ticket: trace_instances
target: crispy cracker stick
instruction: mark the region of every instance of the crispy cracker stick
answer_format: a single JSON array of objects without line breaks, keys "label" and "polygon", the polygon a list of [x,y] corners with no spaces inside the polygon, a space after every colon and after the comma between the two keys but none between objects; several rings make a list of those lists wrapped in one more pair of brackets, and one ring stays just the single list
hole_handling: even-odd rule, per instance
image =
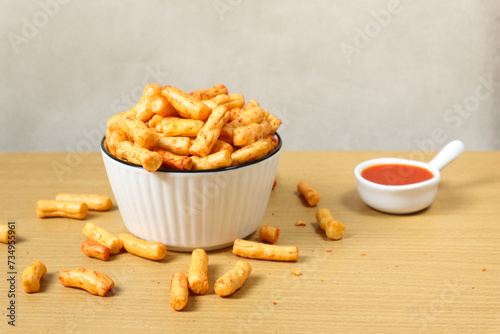
[{"label": "crispy cracker stick", "polygon": [[246,146],[251,144],[268,136],[272,132],[272,128],[271,124],[267,119],[263,119],[260,123],[256,124],[254,123],[236,128],[233,133],[233,144],[236,146]]},{"label": "crispy cracker stick", "polygon": [[[0,242],[7,244],[12,240],[15,240],[15,230],[13,230],[9,229],[9,226],[7,225],[0,224]],[[9,236],[11,237],[9,241]],[[11,231],[13,232],[8,232]]]},{"label": "crispy cracker stick", "polygon": [[198,133],[204,125],[203,121],[191,119],[175,119],[165,118],[157,125],[156,129],[160,132],[165,136],[170,137],[174,136],[189,137],[196,137]]},{"label": "crispy cracker stick", "polygon": [[207,275],[208,271],[208,257],[206,252],[202,249],[195,249],[192,253],[191,259],[188,268],[188,275],[187,277],[189,285],[190,290],[195,294],[206,294],[209,288],[208,277]]},{"label": "crispy cracker stick", "polygon": [[231,156],[234,165],[237,165],[252,161],[257,160],[265,156],[269,153],[271,147],[268,140],[263,139],[251,144],[246,146],[233,152]]},{"label": "crispy cracker stick", "polygon": [[222,128],[226,123],[229,119],[230,116],[227,109],[223,106],[219,106],[213,110],[208,119],[198,133],[196,138],[193,142],[191,146],[189,151],[191,155],[202,157],[209,155],[211,150],[218,138]]},{"label": "crispy cracker stick", "polygon": [[155,151],[160,154],[163,160],[163,164],[169,169],[182,170],[190,170],[192,167],[192,159],[188,156],[181,156],[159,148],[156,148]]},{"label": "crispy cracker stick", "polygon": [[328,209],[319,209],[316,213],[316,219],[321,229],[325,231],[328,238],[334,240],[338,240],[342,238],[345,232],[345,227],[342,223],[337,220],[335,220]]},{"label": "crispy cracker stick", "polygon": [[56,200],[69,201],[78,201],[83,202],[87,204],[89,210],[98,211],[105,211],[109,210],[112,206],[111,200],[108,196],[104,195],[96,194],[74,194],[60,193],[56,195]]},{"label": "crispy cracker stick", "polygon": [[272,127],[272,129],[271,133],[274,134],[278,129],[282,123],[281,119],[269,113],[268,114],[267,118],[270,123]]},{"label": "crispy cracker stick", "polygon": [[211,99],[202,101],[210,110],[213,110],[219,106],[229,102],[231,101],[229,96],[226,94],[221,94],[216,96]]},{"label": "crispy cracker stick", "polygon": [[40,281],[44,274],[45,275],[47,271],[46,267],[42,261],[38,260],[32,263],[26,267],[22,274],[22,282],[24,291],[29,293],[34,292],[38,292],[40,289]]},{"label": "crispy cracker stick", "polygon": [[137,256],[153,260],[160,260],[164,258],[167,253],[167,249],[165,245],[161,243],[157,242],[148,241],[137,238],[125,233],[119,235],[119,239],[123,242],[123,246],[126,251]]},{"label": "crispy cracker stick", "polygon": [[124,117],[122,125],[122,130],[125,131],[135,144],[142,148],[150,149],[156,146],[157,141],[155,132],[154,132],[143,122],[139,120],[132,117]]},{"label": "crispy cracker stick", "polygon": [[235,108],[243,108],[243,107],[245,104],[245,100],[243,95],[241,94],[229,94],[228,97],[229,99],[230,100],[222,104],[229,110]]},{"label": "crispy cracker stick", "polygon": [[265,225],[260,228],[259,233],[259,238],[264,241],[266,241],[273,244],[278,240],[280,232],[280,229],[276,227],[273,227]]},{"label": "crispy cracker stick", "polygon": [[233,121],[238,118],[241,114],[242,109],[237,107],[238,108],[234,108],[230,109],[230,118],[229,122]]},{"label": "crispy cracker stick", "polygon": [[213,88],[198,90],[190,93],[191,96],[198,100],[208,100],[213,98],[221,94],[228,94],[228,89],[222,84],[217,84],[212,87]]},{"label": "crispy cracker stick", "polygon": [[236,128],[255,123],[260,123],[264,118],[264,113],[262,112],[262,108],[258,107],[254,107],[254,108],[243,110],[238,118],[225,125],[222,129],[220,133],[220,139],[229,143],[233,143],[233,135]]},{"label": "crispy cracker stick", "polygon": [[128,141],[124,141],[119,143],[117,147],[116,153],[118,158],[123,159],[129,162],[140,166],[142,165],[145,170],[149,172],[153,172],[157,170],[162,166],[163,160],[159,153],[150,151],[150,150],[140,147],[136,146],[132,143]]},{"label": "crispy cracker stick", "polygon": [[261,105],[254,99],[250,99],[252,100],[249,100],[247,104],[242,108],[242,110],[246,110],[254,107],[258,107]]},{"label": "crispy cracker stick", "polygon": [[106,147],[109,153],[110,153],[114,156],[116,156],[116,148],[119,143],[123,141],[129,141],[130,139],[126,133],[120,129],[115,130],[110,132],[109,128],[106,132]]},{"label": "crispy cracker stick", "polygon": [[98,227],[94,224],[89,222],[83,227],[82,232],[85,237],[92,241],[96,242],[105,246],[110,249],[110,254],[114,254],[118,253],[121,249],[123,245],[121,240],[115,236],[103,229]]},{"label": "crispy cracker stick", "polygon": [[87,215],[88,209],[87,204],[82,202],[72,201],[41,200],[36,202],[36,210],[37,216],[41,218],[52,217],[60,217],[78,219],[84,219]]},{"label": "crispy cracker stick", "polygon": [[83,242],[81,249],[83,253],[90,257],[97,258],[101,260],[105,261],[109,258],[110,252],[110,248],[104,245],[90,240],[87,240]]},{"label": "crispy cracker stick", "polygon": [[241,239],[235,239],[233,247],[233,254],[239,256],[248,258],[268,260],[281,261],[298,261],[298,248],[295,246],[279,246],[271,245],[249,241]]},{"label": "crispy cracker stick", "polygon": [[155,84],[146,84],[141,98],[134,108],[135,108],[136,112],[136,118],[143,122],[147,121],[156,114],[163,117],[168,116],[176,116],[177,112],[161,93],[162,89],[162,86]]},{"label": "crispy cracker stick", "polygon": [[187,137],[166,137],[162,135],[158,134],[158,148],[182,156],[189,156],[189,149],[191,145],[191,138]]},{"label": "crispy cracker stick", "polygon": [[135,118],[136,112],[135,108],[133,108],[126,111],[118,113],[108,118],[106,125],[108,130],[113,131],[115,131],[123,128],[123,119],[127,117],[131,117]]},{"label": "crispy cracker stick", "polygon": [[188,118],[205,121],[210,114],[210,110],[203,102],[199,101],[185,92],[175,87],[169,86],[165,86],[162,91],[162,93],[168,101],[178,112],[181,117]]},{"label": "crispy cracker stick", "polygon": [[161,123],[161,121],[165,118],[159,115],[153,115],[149,121],[148,120],[147,124],[151,129],[155,129],[157,125]]},{"label": "crispy cracker stick", "polygon": [[105,296],[107,292],[114,287],[114,282],[111,278],[104,274],[99,272],[79,267],[73,270],[64,270],[60,271],[59,275],[59,279],[62,284],[67,287],[73,287],[83,289],[94,295]]},{"label": "crispy cracker stick", "polygon": [[241,288],[246,281],[252,270],[250,265],[247,261],[241,260],[236,263],[235,267],[225,274],[216,280],[214,287],[215,291],[219,296],[224,297],[232,295],[235,291]]},{"label": "crispy cracker stick", "polygon": [[223,150],[216,153],[207,156],[202,158],[196,157],[195,156],[191,157],[192,161],[192,170],[203,170],[221,168],[230,166],[232,163],[231,153],[227,150]]},{"label": "crispy cracker stick", "polygon": [[188,282],[185,274],[181,272],[177,272],[172,276],[170,286],[170,304],[173,309],[177,311],[184,309],[187,304],[189,292],[188,289]]},{"label": "crispy cracker stick", "polygon": [[298,184],[297,189],[300,195],[304,196],[309,206],[313,207],[317,205],[320,200],[320,196],[316,190],[309,184],[307,182],[301,181]]},{"label": "crispy cracker stick", "polygon": [[234,151],[234,147],[228,143],[224,141],[218,139],[212,148],[210,154],[212,154],[225,150],[229,152],[231,155]]}]

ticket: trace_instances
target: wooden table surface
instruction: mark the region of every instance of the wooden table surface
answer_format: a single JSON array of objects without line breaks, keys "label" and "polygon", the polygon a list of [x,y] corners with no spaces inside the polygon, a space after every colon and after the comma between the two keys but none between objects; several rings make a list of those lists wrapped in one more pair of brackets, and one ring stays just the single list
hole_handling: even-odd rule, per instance
[{"label": "wooden table surface", "polygon": [[[500,332],[500,152],[466,152],[443,170],[439,191],[431,207],[415,215],[389,215],[372,210],[363,203],[357,193],[353,170],[358,163],[368,159],[385,156],[408,157],[411,152],[282,152],[277,178],[278,185],[271,195],[263,224],[280,227],[281,233],[278,245],[298,245],[300,257],[296,263],[249,260],[254,269],[246,284],[231,297],[222,298],[214,293],[213,282],[239,260],[229,249],[209,252],[209,292],[203,296],[190,296],[187,307],[181,312],[173,311],[169,304],[169,281],[174,272],[187,270],[190,254],[171,252],[160,262],[143,259],[127,253],[115,255],[107,262],[89,258],[81,252],[80,247],[85,238],[80,231],[86,222],[93,222],[116,235],[126,231],[117,207],[108,212],[90,213],[85,221],[58,218],[40,219],[34,214],[37,199],[52,198],[60,192],[112,194],[99,153],[34,153],[0,154],[0,225],[15,221],[18,237],[15,252],[15,297],[9,297],[7,245],[0,243],[0,333],[92,333],[139,332],[295,333],[367,332],[386,333],[460,332],[465,333]],[[58,271],[79,266],[103,272],[115,280],[115,289],[105,297],[94,296],[83,290],[63,287],[58,280]],[[347,227],[344,239],[337,241],[328,240],[315,222],[315,208],[307,207],[295,191],[299,180],[310,182],[322,196],[318,208],[327,208]],[[48,268],[39,293],[27,294],[22,290],[21,273],[27,265],[40,258]],[[15,328],[7,324],[11,300],[15,302]],[[293,224],[300,218],[309,224],[300,228]],[[422,157],[427,162],[434,155],[431,151]],[[301,276],[292,275],[293,268],[301,271]],[[248,239],[259,240],[255,233]]]}]

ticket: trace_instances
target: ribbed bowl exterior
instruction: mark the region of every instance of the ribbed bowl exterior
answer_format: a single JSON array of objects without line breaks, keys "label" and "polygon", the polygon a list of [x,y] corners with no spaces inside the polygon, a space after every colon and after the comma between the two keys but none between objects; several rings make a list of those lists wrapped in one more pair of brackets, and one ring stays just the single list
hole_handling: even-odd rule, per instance
[{"label": "ribbed bowl exterior", "polygon": [[235,239],[246,237],[259,227],[263,219],[278,167],[280,152],[279,150],[261,161],[238,168],[211,172],[148,172],[141,168],[125,164],[110,157],[102,148],[102,154],[105,167],[112,190],[125,225],[130,232],[140,238],[165,244],[168,249],[176,251],[190,251],[196,248],[211,250],[222,248],[232,244]]}]

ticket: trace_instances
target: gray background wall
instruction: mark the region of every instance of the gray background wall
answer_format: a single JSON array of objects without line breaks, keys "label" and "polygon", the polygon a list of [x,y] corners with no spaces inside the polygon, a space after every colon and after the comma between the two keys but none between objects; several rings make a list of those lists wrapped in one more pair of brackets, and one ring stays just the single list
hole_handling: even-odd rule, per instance
[{"label": "gray background wall", "polygon": [[470,150],[500,149],[500,71],[500,1],[473,0],[413,1],[407,0],[339,1],[311,1],[215,0],[204,1],[60,0],[23,1],[0,0],[0,151],[86,151],[98,149],[98,139],[104,134],[104,122],[110,115],[132,107],[140,96],[145,83],[169,84],[190,91],[224,82],[233,93],[243,93],[283,119],[282,133],[286,150],[393,150],[438,149],[448,141],[457,138],[462,139]]}]

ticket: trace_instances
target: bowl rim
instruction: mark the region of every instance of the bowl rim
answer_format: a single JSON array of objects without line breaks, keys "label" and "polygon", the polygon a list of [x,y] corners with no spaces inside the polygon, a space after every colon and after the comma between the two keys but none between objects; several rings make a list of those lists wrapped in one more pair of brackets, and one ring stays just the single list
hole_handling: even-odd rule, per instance
[{"label": "bowl rim", "polygon": [[[274,150],[274,151],[261,158],[244,164],[214,169],[200,170],[173,170],[159,169],[153,173],[157,172],[164,173],[174,173],[189,174],[206,173],[221,172],[238,169],[253,165],[261,162],[270,158],[275,155],[281,150],[282,146],[282,140],[280,135],[277,132],[273,135],[277,136],[278,142],[278,146]],[[105,141],[105,135],[103,137],[100,144],[101,152],[103,152],[110,158],[126,166],[137,168],[145,171],[143,167],[138,165],[133,164],[119,159],[110,154],[104,145]]]}]

